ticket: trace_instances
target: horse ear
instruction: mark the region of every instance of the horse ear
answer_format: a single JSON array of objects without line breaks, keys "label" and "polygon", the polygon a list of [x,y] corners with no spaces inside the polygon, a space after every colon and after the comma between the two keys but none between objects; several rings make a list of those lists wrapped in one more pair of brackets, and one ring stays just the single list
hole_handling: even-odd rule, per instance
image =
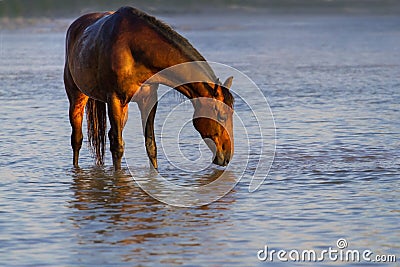
[{"label": "horse ear", "polygon": [[227,78],[223,85],[225,88],[230,89],[230,88],[232,84],[233,76],[229,76],[231,77]]}]

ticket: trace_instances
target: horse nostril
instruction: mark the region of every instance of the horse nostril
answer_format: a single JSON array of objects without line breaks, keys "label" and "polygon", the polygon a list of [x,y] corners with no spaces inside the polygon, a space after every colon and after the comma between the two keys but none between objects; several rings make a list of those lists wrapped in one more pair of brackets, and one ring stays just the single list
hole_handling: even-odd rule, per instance
[{"label": "horse nostril", "polygon": [[229,157],[225,159],[224,164],[225,166],[229,164],[230,160]]}]

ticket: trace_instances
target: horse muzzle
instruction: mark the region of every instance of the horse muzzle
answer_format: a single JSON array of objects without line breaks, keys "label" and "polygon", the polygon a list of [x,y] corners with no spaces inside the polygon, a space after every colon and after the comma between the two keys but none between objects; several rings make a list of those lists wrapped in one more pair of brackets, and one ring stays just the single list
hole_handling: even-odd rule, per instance
[{"label": "horse muzzle", "polygon": [[221,166],[227,166],[229,164],[231,157],[230,153],[222,154],[224,153],[218,152],[217,152],[213,161],[214,164]]}]

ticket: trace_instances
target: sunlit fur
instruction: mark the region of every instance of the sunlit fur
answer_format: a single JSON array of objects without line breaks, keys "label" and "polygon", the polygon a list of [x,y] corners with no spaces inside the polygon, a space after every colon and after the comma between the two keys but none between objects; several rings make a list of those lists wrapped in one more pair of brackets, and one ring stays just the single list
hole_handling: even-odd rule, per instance
[{"label": "sunlit fur", "polygon": [[[185,63],[205,61],[204,57],[184,38],[167,25],[152,17],[132,7],[122,7],[117,12],[93,13],[84,15],[73,22],[67,31],[66,42],[66,58],[64,72],[64,84],[70,104],[69,117],[72,129],[71,139],[74,166],[78,166],[79,152],[83,141],[82,122],[85,107],[87,104],[89,143],[93,145],[98,165],[103,163],[105,140],[105,118],[108,114],[110,124],[109,137],[114,169],[121,169],[121,161],[124,151],[122,132],[127,120],[128,105],[132,101],[138,104],[141,116],[147,154],[153,167],[157,169],[157,151],[154,132],[154,119],[157,107],[157,91],[159,83],[170,86],[194,102],[195,116],[205,114],[212,117],[194,119],[195,126],[204,139],[211,138],[213,144],[208,143],[215,152],[214,163],[226,166],[233,154],[233,137],[232,126],[233,98],[228,89],[232,82],[232,78],[228,78],[224,85],[220,84],[209,64],[198,64],[195,72],[205,82],[179,86],[167,77],[154,79],[148,84],[148,79],[157,73],[170,67]],[[183,72],[173,78],[182,81],[188,80]],[[210,98],[214,101],[203,101]]]},{"label": "sunlit fur", "polygon": [[226,87],[219,85],[215,89],[215,96],[213,102],[206,98],[200,99],[195,106],[195,110],[193,124],[202,137],[213,152],[215,156],[213,162],[218,165],[226,166],[232,158],[234,149],[233,128],[233,108],[234,100],[232,95],[228,89],[230,86],[231,81],[227,81]]}]

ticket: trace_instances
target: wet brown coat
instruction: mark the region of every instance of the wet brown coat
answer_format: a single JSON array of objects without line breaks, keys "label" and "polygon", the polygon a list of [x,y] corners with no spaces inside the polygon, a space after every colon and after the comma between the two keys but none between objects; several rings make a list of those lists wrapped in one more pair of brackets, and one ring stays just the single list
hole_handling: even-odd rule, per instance
[{"label": "wet brown coat", "polygon": [[[212,70],[208,65],[201,64],[196,71],[196,78],[203,82],[185,84],[186,77],[177,77],[183,85],[176,86],[177,82],[164,77],[153,77],[150,83],[148,79],[160,71],[181,63],[205,60],[189,42],[166,25],[139,10],[129,7],[124,7],[115,12],[93,13],[82,16],[72,23],[67,33],[66,42],[66,57],[64,73],[64,83],[70,103],[69,115],[72,128],[71,142],[74,154],[73,163],[78,167],[78,159],[83,137],[82,130],[82,120],[85,106],[90,103],[91,109],[86,112],[92,113],[88,122],[90,140],[95,149],[98,163],[103,163],[104,149],[104,135],[97,133],[105,130],[105,103],[108,107],[108,115],[111,126],[109,133],[110,145],[115,169],[120,169],[124,146],[122,131],[126,122],[129,101],[137,102],[141,111],[147,152],[152,165],[157,169],[156,148],[154,137],[154,118],[157,106],[157,88],[160,83],[173,87],[190,99],[211,98],[226,104],[229,108],[220,107],[215,113],[226,115],[224,121],[218,123],[209,119],[194,119],[194,125],[203,138],[211,138],[217,146],[214,163],[225,166],[229,161],[233,152],[232,117],[233,98],[228,89],[231,83],[231,78],[225,83],[225,87],[219,83]],[[194,103],[195,113],[210,112],[204,109],[212,109],[208,103],[203,105],[198,101],[197,107]]]}]

